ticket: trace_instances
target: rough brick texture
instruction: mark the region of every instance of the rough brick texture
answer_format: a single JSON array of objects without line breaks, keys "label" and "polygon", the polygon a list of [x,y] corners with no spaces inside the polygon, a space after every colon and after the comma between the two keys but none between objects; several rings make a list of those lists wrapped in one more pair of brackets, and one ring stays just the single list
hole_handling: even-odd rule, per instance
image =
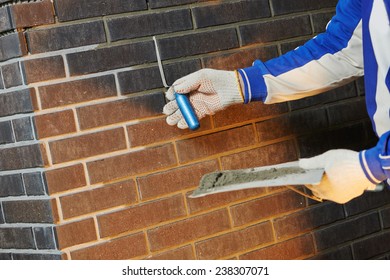
[{"label": "rough brick texture", "polygon": [[390,191],[368,193],[343,205],[328,202],[316,203],[283,186],[274,188],[259,188],[218,194],[195,199],[189,197],[204,174],[215,171],[255,167],[292,161],[337,148],[360,150],[376,145],[376,140],[365,107],[363,78],[311,98],[269,105],[258,103],[235,106],[201,120],[201,128],[196,131],[182,130],[167,125],[162,111],[166,101],[152,36],[156,36],[168,85],[183,76],[203,68],[230,70],[250,66],[255,59],[268,60],[293,49],[324,30],[335,11],[336,0],[225,0],[74,0],[0,1],[0,259],[231,259],[240,260],[275,259],[389,259]]}]

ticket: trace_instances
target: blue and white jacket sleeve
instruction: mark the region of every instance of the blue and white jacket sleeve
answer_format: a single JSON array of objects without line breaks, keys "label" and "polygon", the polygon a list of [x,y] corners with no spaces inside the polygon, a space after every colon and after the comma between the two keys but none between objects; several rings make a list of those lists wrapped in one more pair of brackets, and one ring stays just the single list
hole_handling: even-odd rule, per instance
[{"label": "blue and white jacket sleeve", "polygon": [[362,28],[360,5],[356,7],[351,1],[340,1],[337,7],[337,13],[329,23],[325,32],[310,40],[304,45],[277,58],[264,62],[256,60],[250,68],[238,69],[245,86],[245,103],[253,101],[262,101],[267,104],[288,101],[314,95],[342,85],[363,74]]}]

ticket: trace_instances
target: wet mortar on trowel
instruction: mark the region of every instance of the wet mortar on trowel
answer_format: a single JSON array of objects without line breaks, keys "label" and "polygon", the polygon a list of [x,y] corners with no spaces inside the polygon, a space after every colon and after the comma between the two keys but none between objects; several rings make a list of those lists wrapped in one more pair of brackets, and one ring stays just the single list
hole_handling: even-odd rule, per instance
[{"label": "wet mortar on trowel", "polygon": [[284,168],[273,168],[265,170],[257,171],[253,170],[234,170],[217,172],[208,174],[203,177],[200,183],[199,190],[204,191],[213,189],[217,189],[219,187],[230,185],[250,182],[257,181],[270,180],[285,176],[289,174],[295,174],[306,173],[306,170],[298,167],[286,167]]}]

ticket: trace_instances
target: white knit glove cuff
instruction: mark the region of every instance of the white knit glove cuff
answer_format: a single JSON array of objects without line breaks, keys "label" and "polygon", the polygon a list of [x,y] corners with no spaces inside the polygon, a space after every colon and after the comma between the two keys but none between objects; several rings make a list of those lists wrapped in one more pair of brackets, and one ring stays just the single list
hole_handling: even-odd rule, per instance
[{"label": "white knit glove cuff", "polygon": [[244,101],[239,89],[240,85],[238,81],[234,71],[224,71],[223,75],[219,75],[214,81],[215,88],[218,89],[218,95],[221,101],[221,103],[224,108],[237,103],[243,103]]}]

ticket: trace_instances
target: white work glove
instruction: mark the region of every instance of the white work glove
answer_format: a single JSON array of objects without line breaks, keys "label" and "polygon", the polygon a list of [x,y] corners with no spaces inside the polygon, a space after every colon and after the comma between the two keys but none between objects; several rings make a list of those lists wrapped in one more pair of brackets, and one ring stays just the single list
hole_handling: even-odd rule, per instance
[{"label": "white work glove", "polygon": [[228,71],[208,69],[202,69],[179,79],[172,85],[166,93],[166,98],[171,101],[163,107],[163,113],[168,115],[166,120],[169,125],[177,125],[179,128],[184,129],[188,127],[178,107],[174,93],[175,91],[180,94],[188,94],[189,99],[199,120],[207,115],[212,115],[219,111],[224,109],[229,106],[238,103],[243,103],[243,99],[239,89],[239,84],[236,75],[234,71]]},{"label": "white work glove", "polygon": [[339,149],[340,150],[331,150],[321,155],[312,158],[299,160],[299,165],[301,168],[308,169],[324,168],[325,174],[319,185],[307,185],[314,195],[319,198],[333,201],[342,204],[347,202],[356,197],[360,196],[365,190],[369,189],[371,190],[375,188],[375,185],[368,180],[360,164],[359,158],[359,154],[355,151]]}]

